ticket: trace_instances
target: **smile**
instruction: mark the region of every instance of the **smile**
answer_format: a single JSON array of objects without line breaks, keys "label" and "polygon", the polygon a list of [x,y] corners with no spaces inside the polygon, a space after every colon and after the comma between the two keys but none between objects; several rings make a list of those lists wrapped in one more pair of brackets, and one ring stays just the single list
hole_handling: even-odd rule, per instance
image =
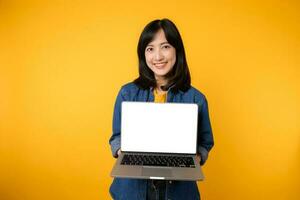
[{"label": "smile", "polygon": [[154,65],[156,68],[160,68],[164,67],[167,63],[168,62],[164,62],[160,63],[154,63]]}]

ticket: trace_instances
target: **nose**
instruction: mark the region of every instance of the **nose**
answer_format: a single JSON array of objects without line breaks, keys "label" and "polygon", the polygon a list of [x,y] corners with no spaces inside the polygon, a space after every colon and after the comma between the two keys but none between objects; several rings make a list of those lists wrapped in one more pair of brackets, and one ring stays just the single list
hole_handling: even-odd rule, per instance
[{"label": "nose", "polygon": [[154,57],[155,61],[159,61],[163,59],[163,55],[160,49],[159,49],[155,51],[155,53]]}]

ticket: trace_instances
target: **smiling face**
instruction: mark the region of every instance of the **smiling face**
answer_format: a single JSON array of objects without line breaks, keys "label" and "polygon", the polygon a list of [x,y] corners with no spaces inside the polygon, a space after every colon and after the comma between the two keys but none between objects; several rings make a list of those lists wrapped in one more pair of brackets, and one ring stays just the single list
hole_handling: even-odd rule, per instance
[{"label": "smiling face", "polygon": [[172,45],[168,43],[167,39],[166,39],[164,31],[161,28],[155,35],[153,40],[149,43],[145,49],[145,56],[147,65],[153,72],[157,81],[165,81],[164,77],[167,73],[171,71],[175,64],[176,60],[176,50]]}]

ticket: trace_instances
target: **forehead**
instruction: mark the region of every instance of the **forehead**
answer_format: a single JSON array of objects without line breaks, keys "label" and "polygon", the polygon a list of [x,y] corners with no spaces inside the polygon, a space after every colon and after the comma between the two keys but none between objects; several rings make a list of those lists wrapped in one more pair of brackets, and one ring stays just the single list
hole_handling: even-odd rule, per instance
[{"label": "forehead", "polygon": [[154,36],[153,40],[147,45],[155,45],[159,44],[166,43],[168,42],[165,36],[165,34],[163,30],[161,28]]}]

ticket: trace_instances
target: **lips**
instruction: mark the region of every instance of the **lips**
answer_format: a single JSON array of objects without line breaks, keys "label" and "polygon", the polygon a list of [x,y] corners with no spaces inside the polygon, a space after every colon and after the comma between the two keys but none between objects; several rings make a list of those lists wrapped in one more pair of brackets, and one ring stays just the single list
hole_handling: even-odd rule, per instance
[{"label": "lips", "polygon": [[159,69],[164,67],[167,63],[168,62],[162,62],[160,63],[154,63],[154,66]]}]

